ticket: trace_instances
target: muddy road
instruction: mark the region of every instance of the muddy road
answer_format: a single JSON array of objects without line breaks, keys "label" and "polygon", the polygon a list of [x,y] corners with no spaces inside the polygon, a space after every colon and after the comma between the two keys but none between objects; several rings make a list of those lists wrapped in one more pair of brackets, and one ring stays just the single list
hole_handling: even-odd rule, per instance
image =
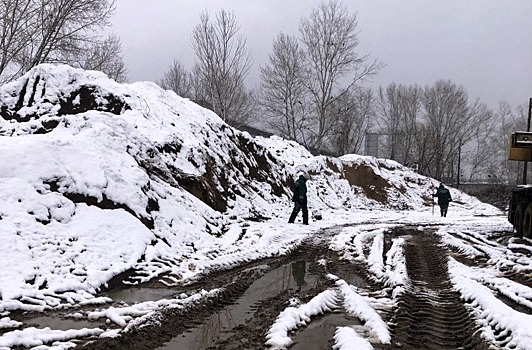
[{"label": "muddy road", "polygon": [[[83,341],[79,346],[83,349],[158,349],[162,350],[179,349],[265,349],[266,334],[279,315],[296,298],[303,304],[326,289],[335,288],[335,283],[325,276],[332,274],[344,280],[361,294],[371,298],[392,300],[393,289],[377,281],[368,270],[367,262],[354,259],[345,259],[345,251],[341,254],[326,247],[325,241],[331,233],[324,232],[322,236],[308,240],[289,255],[252,262],[228,271],[214,272],[193,284],[179,289],[171,290],[154,282],[135,294],[135,288],[116,288],[110,292],[116,298],[122,296],[126,299],[152,298],[156,296],[166,297],[171,292],[175,294],[186,292],[190,293],[202,289],[222,288],[221,293],[182,310],[164,310],[155,322],[150,322],[125,333],[121,337]],[[375,308],[389,327],[391,338],[390,344],[381,344],[373,338],[372,345],[375,349],[488,349],[489,345],[480,337],[479,327],[467,306],[460,298],[459,293],[453,290],[447,269],[447,260],[450,255],[461,258],[441,243],[440,238],[430,227],[422,230],[406,227],[392,229],[384,235],[382,253],[384,261],[394,241],[399,238],[404,239],[403,252],[406,259],[406,270],[409,280],[391,308],[376,304]],[[362,321],[343,310],[339,309],[312,318],[310,323],[289,333],[293,343],[289,348],[312,350],[332,348],[334,333],[337,327],[350,326],[367,334]],[[371,248],[368,244],[365,248],[369,254]]]}]

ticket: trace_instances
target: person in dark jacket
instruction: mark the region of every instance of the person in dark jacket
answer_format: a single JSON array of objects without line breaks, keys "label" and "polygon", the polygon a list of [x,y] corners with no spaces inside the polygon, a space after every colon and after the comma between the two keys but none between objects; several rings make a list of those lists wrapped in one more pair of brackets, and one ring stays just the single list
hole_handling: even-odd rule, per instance
[{"label": "person in dark jacket", "polygon": [[433,197],[438,197],[438,204],[440,208],[441,215],[442,217],[446,217],[449,204],[452,200],[452,198],[448,189],[444,187],[444,186],[441,182],[435,194],[433,194]]},{"label": "person in dark jacket", "polygon": [[308,219],[307,196],[307,188],[306,184],[307,178],[302,172],[299,176],[295,183],[293,197],[292,199],[294,203],[294,207],[291,215],[288,222],[290,223],[294,223],[295,219],[301,209],[303,217],[303,224],[308,225]]}]

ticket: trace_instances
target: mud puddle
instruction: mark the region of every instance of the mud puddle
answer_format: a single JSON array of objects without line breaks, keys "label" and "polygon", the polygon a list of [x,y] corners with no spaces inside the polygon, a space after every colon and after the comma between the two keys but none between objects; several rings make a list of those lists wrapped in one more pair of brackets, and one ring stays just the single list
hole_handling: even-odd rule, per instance
[{"label": "mud puddle", "polygon": [[66,316],[62,315],[60,316],[55,315],[51,316],[42,316],[27,318],[23,320],[24,327],[30,327],[43,328],[48,327],[54,330],[66,330],[88,328],[111,328],[103,321],[100,322],[91,320],[76,318],[70,316]]},{"label": "mud puddle", "polygon": [[[93,307],[85,306],[79,309],[75,309],[68,313],[63,311],[49,312],[44,314],[36,313],[26,313],[12,316],[13,320],[22,322],[21,328],[35,327],[40,329],[47,328],[54,330],[69,330],[73,329],[78,330],[85,328],[95,328],[110,329],[121,328],[113,323],[106,323],[105,319],[91,320],[87,319],[86,312],[94,311],[95,308],[107,308],[112,305],[108,304]],[[119,289],[107,292],[101,296],[110,297],[116,304],[126,304],[131,305],[142,302],[176,297],[180,294],[175,290],[162,288],[148,287],[130,287],[132,288]],[[0,333],[5,333],[14,329],[2,329]]]},{"label": "mud puddle", "polygon": [[[265,348],[266,334],[280,313],[289,306],[289,302],[296,298],[305,303],[327,288],[333,288],[335,284],[326,277],[326,273],[331,273],[358,287],[366,287],[363,267],[340,259],[338,254],[320,245],[304,244],[295,251],[286,256],[268,258],[243,265],[231,270],[214,272],[203,279],[185,288],[188,292],[195,290],[221,288],[221,294],[186,309],[173,309],[163,310],[156,323],[148,324],[134,332],[123,333],[120,338],[107,338],[84,344],[83,349],[100,350],[123,349],[138,350],[154,349],[165,350],[182,349],[193,350],[197,349],[208,350],[221,349],[225,350],[260,349]],[[337,327],[357,324],[356,320],[350,319],[342,313],[334,312],[329,314],[313,317],[307,325],[294,331],[291,335],[297,344],[293,345],[297,349],[316,349],[331,348],[327,344],[332,338]],[[130,295],[127,287],[107,294],[116,302],[123,301],[129,304],[147,299],[146,292],[155,297],[169,298],[163,287],[152,289],[154,285],[132,287]],[[169,288],[171,298],[179,295],[177,290]]]},{"label": "mud puddle", "polygon": [[350,326],[363,326],[357,319],[349,318],[342,312],[335,312],[333,313],[329,313],[323,316],[313,319],[309,325],[301,331],[296,334],[292,339],[294,343],[290,348],[290,350],[315,350],[330,349],[332,346],[332,340],[337,327]]},{"label": "mud puddle", "polygon": [[232,304],[213,314],[200,326],[190,329],[159,348],[160,350],[183,349],[198,350],[208,348],[217,342],[226,340],[235,334],[232,330],[239,326],[243,325],[252,318],[258,304],[262,300],[274,297],[286,291],[303,292],[314,288],[318,281],[319,277],[308,272],[308,261],[301,260],[283,265],[266,273],[251,284],[249,288]]},{"label": "mud puddle", "polygon": [[143,302],[150,301],[165,299],[173,299],[178,298],[179,292],[174,289],[159,288],[153,287],[131,287],[129,288],[112,290],[107,292],[105,296],[111,298],[114,302],[125,303],[130,305]]}]

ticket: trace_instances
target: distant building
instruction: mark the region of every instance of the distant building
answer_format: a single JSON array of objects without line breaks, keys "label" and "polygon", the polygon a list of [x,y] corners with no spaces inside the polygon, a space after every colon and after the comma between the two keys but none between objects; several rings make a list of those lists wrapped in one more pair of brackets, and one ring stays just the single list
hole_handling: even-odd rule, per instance
[{"label": "distant building", "polygon": [[378,158],[379,152],[378,153],[379,143],[379,134],[377,133],[372,133],[368,132],[367,134],[366,132],[365,145],[365,150],[364,154],[370,156],[372,156]]}]

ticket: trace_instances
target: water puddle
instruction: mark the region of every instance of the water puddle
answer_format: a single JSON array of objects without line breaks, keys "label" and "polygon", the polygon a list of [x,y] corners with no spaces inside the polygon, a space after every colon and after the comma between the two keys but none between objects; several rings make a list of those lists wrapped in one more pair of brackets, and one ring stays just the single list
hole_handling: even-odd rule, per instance
[{"label": "water puddle", "polygon": [[358,275],[352,273],[348,274],[344,273],[339,273],[337,276],[345,281],[349,284],[358,288],[364,288],[368,287],[367,283],[363,278]]},{"label": "water puddle", "polygon": [[193,328],[171,340],[158,350],[169,350],[178,349],[197,350],[204,349],[212,345],[215,340],[223,340],[228,338],[234,334],[230,331],[238,326],[244,324],[253,317],[254,307],[262,300],[274,297],[282,292],[286,290],[303,291],[313,288],[318,282],[318,276],[313,275],[308,273],[308,263],[305,261],[296,261],[272,270],[266,273],[261,277],[252,283],[246,291],[235,303],[212,315],[200,326]]},{"label": "water puddle", "polygon": [[79,319],[62,316],[40,316],[22,320],[24,327],[32,327],[41,328],[48,327],[54,330],[62,330],[64,331],[72,329],[92,328],[96,328],[100,327],[109,328],[109,325],[106,325],[105,322],[91,321],[84,319]]},{"label": "water puddle", "polygon": [[175,299],[179,295],[178,291],[169,289],[161,288],[139,287],[132,286],[134,287],[129,288],[113,290],[107,292],[105,296],[110,298],[116,302],[123,302],[129,305],[142,302],[158,300],[165,299]]},{"label": "water puddle", "polygon": [[[194,320],[194,315],[184,316],[185,325],[190,321],[190,328],[163,345],[159,350],[168,350],[179,349],[196,350],[205,349],[217,344],[222,344],[226,341],[230,342],[239,337],[239,330],[256,327],[267,329],[268,325],[263,325],[260,320],[255,319],[257,312],[266,311],[273,305],[278,308],[284,306],[284,298],[291,295],[303,295],[316,292],[316,288],[322,288],[325,277],[322,268],[316,268],[316,257],[309,261],[296,260],[273,269],[267,265],[254,266],[235,275],[235,282],[243,275],[250,281],[248,271],[256,272],[260,277],[253,281],[241,296],[232,303],[217,311],[205,319]],[[321,349],[331,347],[327,342],[331,340],[337,327],[358,324],[356,320],[346,318],[345,314],[334,312],[313,319],[309,325],[295,334],[293,349]],[[104,320],[88,320],[84,312],[71,312],[59,311],[55,313],[35,314],[22,316],[23,328],[31,327],[42,328],[48,327],[53,330],[67,330],[89,328],[111,329],[119,326]],[[145,286],[132,286],[127,288],[113,289],[102,295],[111,299],[116,303],[134,304],[149,301],[178,298],[181,292],[177,289]],[[350,266],[336,265],[334,273],[348,283],[357,287],[366,287],[366,282],[354,272]],[[277,299],[283,294],[282,300]],[[262,336],[256,333],[257,338]]]},{"label": "water puddle", "polygon": [[[120,327],[112,323],[106,324],[105,319],[97,320],[89,320],[85,317],[74,317],[71,315],[63,313],[45,315],[27,316],[17,321],[23,322],[22,328],[33,327],[41,329],[47,327],[53,330],[62,330],[64,331],[74,329],[79,330],[85,328],[94,328],[111,329]],[[122,302],[131,305],[141,302],[172,298],[179,294],[176,290],[144,287],[133,287],[124,289],[110,291],[104,295],[112,299],[116,302]]]},{"label": "water puddle", "polygon": [[347,318],[344,313],[335,312],[333,313],[329,313],[317,318],[313,318],[306,328],[303,329],[292,338],[295,344],[290,347],[290,350],[315,350],[330,349],[332,344],[329,344],[332,340],[337,327],[350,326],[361,326],[362,324],[357,319]]}]

